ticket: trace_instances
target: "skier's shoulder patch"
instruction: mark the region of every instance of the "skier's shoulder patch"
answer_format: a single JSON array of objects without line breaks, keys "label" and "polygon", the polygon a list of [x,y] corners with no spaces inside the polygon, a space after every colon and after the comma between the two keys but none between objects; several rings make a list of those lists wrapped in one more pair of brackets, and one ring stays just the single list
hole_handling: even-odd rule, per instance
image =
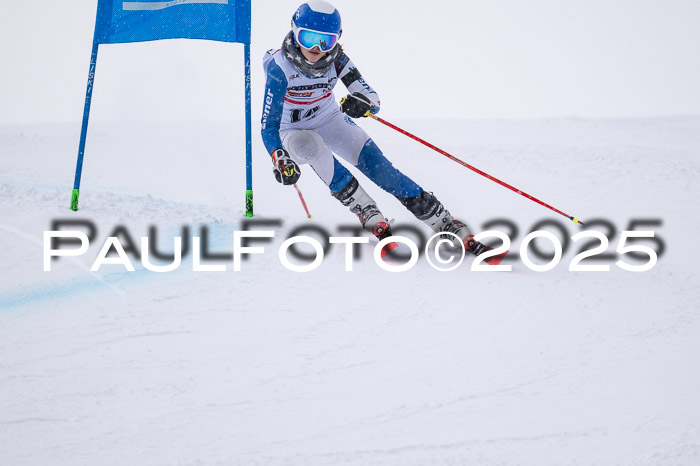
[{"label": "skier's shoulder patch", "polygon": [[274,58],[275,54],[276,54],[281,50],[279,49],[269,49],[265,54],[263,58],[263,68],[265,72],[267,72],[269,65]]},{"label": "skier's shoulder patch", "polygon": [[341,51],[336,59],[335,64],[336,73],[339,75],[345,67],[349,61],[349,59],[347,55],[341,50]]}]

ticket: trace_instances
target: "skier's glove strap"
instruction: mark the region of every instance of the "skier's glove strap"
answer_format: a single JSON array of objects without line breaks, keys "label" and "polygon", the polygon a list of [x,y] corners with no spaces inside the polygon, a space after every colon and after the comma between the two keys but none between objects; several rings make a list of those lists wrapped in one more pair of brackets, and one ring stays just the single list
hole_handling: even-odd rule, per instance
[{"label": "skier's glove strap", "polygon": [[356,92],[351,95],[348,95],[341,103],[341,111],[353,118],[365,117],[367,112],[372,110],[373,106],[369,98],[359,92]]},{"label": "skier's glove strap", "polygon": [[299,167],[290,157],[288,152],[285,149],[281,148],[275,150],[271,155],[274,167],[273,170],[276,180],[284,185],[294,185],[298,180],[301,173]]}]

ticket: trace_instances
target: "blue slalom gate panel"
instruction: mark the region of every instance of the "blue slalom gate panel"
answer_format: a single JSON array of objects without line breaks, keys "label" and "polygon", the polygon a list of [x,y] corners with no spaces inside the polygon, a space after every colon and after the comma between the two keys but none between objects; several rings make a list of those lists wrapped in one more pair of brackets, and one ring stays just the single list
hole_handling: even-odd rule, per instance
[{"label": "blue slalom gate panel", "polygon": [[250,43],[251,19],[251,7],[250,0],[186,0],[152,1],[99,0],[95,28],[95,42],[103,44],[110,43],[126,43],[178,38],[202,39],[229,42]]}]

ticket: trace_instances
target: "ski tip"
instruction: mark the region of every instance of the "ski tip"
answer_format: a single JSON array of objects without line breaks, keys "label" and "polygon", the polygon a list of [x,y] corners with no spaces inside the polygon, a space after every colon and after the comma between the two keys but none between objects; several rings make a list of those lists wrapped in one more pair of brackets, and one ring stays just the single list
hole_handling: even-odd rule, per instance
[{"label": "ski tip", "polygon": [[499,265],[501,262],[509,252],[507,249],[505,252],[495,256],[491,257],[486,262],[490,265]]},{"label": "ski tip", "polygon": [[386,259],[387,257],[386,256],[392,251],[398,247],[398,243],[394,242],[390,242],[392,243],[387,243],[382,249],[380,252],[381,253],[381,257],[382,259]]}]

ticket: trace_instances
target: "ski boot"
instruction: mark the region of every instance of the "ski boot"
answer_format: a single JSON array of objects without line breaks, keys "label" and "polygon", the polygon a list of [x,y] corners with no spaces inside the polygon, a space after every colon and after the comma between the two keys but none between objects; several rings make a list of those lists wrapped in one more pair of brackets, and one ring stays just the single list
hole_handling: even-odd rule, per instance
[{"label": "ski boot", "polygon": [[[456,236],[445,235],[446,239],[450,239],[456,247],[464,247],[466,251],[477,256],[493,249],[475,240],[474,236],[467,225],[463,222],[453,218],[449,211],[445,209],[441,202],[431,193],[424,191],[420,195],[410,198],[398,198],[417,218],[425,223],[437,233],[451,233]],[[489,258],[486,262],[491,265],[498,265],[508,252],[507,250],[505,253]]]},{"label": "ski boot", "polygon": [[[474,236],[469,231],[468,227],[462,221],[453,218],[452,221],[443,227],[441,231],[453,233],[461,238],[466,251],[478,256],[493,249],[474,239]],[[495,256],[490,257],[485,261],[490,265],[498,265],[503,259],[509,251],[505,251],[505,252]]]},{"label": "ski boot", "polygon": [[[382,214],[374,201],[359,184],[358,180],[354,176],[346,186],[346,187],[335,193],[332,193],[339,201],[358,217],[364,229],[372,233],[380,241],[392,235],[390,223]],[[382,258],[398,246],[395,242],[390,242],[382,248]]]}]

